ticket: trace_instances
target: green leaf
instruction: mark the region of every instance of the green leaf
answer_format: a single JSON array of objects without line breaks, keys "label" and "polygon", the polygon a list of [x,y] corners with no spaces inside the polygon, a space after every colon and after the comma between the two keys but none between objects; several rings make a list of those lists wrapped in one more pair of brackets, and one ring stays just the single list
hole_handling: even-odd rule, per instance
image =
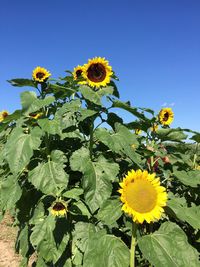
[{"label": "green leaf", "polygon": [[28,241],[29,234],[28,225],[25,225],[25,226],[20,232],[18,239],[19,244],[19,248],[20,254],[24,257],[26,257],[26,255],[29,249],[29,239]]},{"label": "green leaf", "polygon": [[200,143],[200,133],[197,133],[190,138],[190,139],[196,141],[198,143]]},{"label": "green leaf", "polygon": [[57,134],[61,136],[62,135],[62,131],[60,123],[60,121],[56,119],[49,120],[48,118],[43,118],[45,119],[40,119],[37,121],[42,130],[43,131],[49,133],[47,134],[55,135]]},{"label": "green leaf", "polygon": [[111,86],[107,86],[109,87],[102,88],[97,91],[94,91],[93,89],[89,87],[84,85],[85,86],[80,86],[80,91],[85,99],[86,99],[95,104],[100,106],[102,105],[102,101],[101,101],[103,96],[113,94],[113,87]]},{"label": "green leaf", "polygon": [[80,109],[80,114],[79,121],[82,121],[89,117],[91,117],[95,115],[96,113],[97,115],[97,112],[93,110],[87,109],[82,109],[84,108]]},{"label": "green leaf", "polygon": [[24,91],[26,92],[21,93],[21,102],[23,110],[25,113],[26,114],[34,113],[35,112],[46,106],[50,105],[51,103],[55,101],[55,98],[52,96],[47,96],[43,99],[38,99],[36,93],[34,92],[28,91]]},{"label": "green leaf", "polygon": [[5,157],[8,162],[10,168],[13,173],[15,174],[22,171],[27,165],[29,162],[33,154],[34,150],[38,149],[41,143],[41,138],[42,132],[39,127],[36,127],[32,130],[31,130],[30,134],[25,134],[23,128],[18,128],[14,129],[9,137],[7,142],[5,146]]},{"label": "green leaf", "polygon": [[9,83],[11,83],[11,85],[19,87],[28,86],[37,88],[37,82],[36,84],[33,80],[29,79],[25,79],[20,78],[16,79],[8,80]]},{"label": "green leaf", "polygon": [[22,114],[22,111],[21,110],[17,110],[13,113],[8,115],[3,121],[3,123],[9,123],[14,120],[16,120],[20,118]]},{"label": "green leaf", "polygon": [[135,163],[140,167],[140,160],[141,162],[139,155],[130,147],[134,144],[135,145],[139,144],[134,134],[129,131],[126,127],[120,124],[117,123],[115,124],[116,132],[111,132],[104,128],[100,128],[95,131],[95,137],[108,147],[110,149],[114,152],[124,155],[125,154],[126,155]]},{"label": "green leaf", "polygon": [[120,218],[122,214],[121,207],[121,202],[118,200],[120,199],[108,199],[108,200],[104,202],[104,203],[99,210],[97,215],[97,219],[101,220],[102,221],[107,225],[112,226],[116,225],[116,221]]},{"label": "green leaf", "polygon": [[74,199],[79,200],[80,196],[81,195],[82,195],[84,191],[83,190],[82,188],[73,188],[70,190],[65,192],[63,195],[65,197]]},{"label": "green leaf", "polygon": [[56,195],[67,187],[68,181],[68,176],[64,170],[62,164],[57,163],[52,161],[48,161],[47,163],[42,163],[40,164],[35,168],[31,171],[29,173],[28,179],[37,189],[42,191],[43,193],[48,194]]},{"label": "green leaf", "polygon": [[[114,100],[113,103],[112,107],[115,108],[120,108],[129,112],[135,116],[136,117],[142,120],[145,120],[146,122],[150,120],[149,119],[145,117],[146,116],[142,113],[138,111],[138,109],[130,106],[130,103],[125,103],[119,100]],[[142,108],[138,108],[140,109]]]},{"label": "green leaf", "polygon": [[185,198],[176,198],[174,195],[174,197],[169,200],[168,199],[167,205],[174,213],[175,217],[179,218],[179,219],[188,223],[195,229],[200,229],[200,219],[199,221],[200,215],[200,206],[196,206],[194,203],[191,208],[187,206],[187,203]]},{"label": "green leaf", "polygon": [[95,212],[111,194],[112,189],[112,185],[110,181],[114,181],[115,180],[119,170],[119,166],[115,163],[111,163],[105,159],[100,158],[95,162],[90,161],[89,152],[86,148],[81,148],[73,153],[70,160],[70,165],[73,171],[79,171],[83,173],[82,186],[84,190],[84,194],[86,202],[89,206],[92,212]]},{"label": "green leaf", "polygon": [[1,182],[0,189],[0,199],[1,209],[5,210],[9,210],[14,208],[16,203],[20,198],[22,194],[22,191],[19,185],[14,176],[11,175],[9,176]]},{"label": "green leaf", "polygon": [[59,96],[61,93],[66,96],[69,97],[77,92],[75,91],[77,90],[75,90],[71,88],[60,85],[54,84],[49,84],[47,88],[47,92],[51,92],[54,93],[54,94]]},{"label": "green leaf", "polygon": [[179,181],[185,185],[193,187],[198,187],[199,184],[200,186],[200,171],[198,170],[192,170],[190,171],[174,171],[174,175]]},{"label": "green leaf", "polygon": [[186,133],[185,135],[182,129],[180,128],[171,129],[173,128],[168,128],[166,129],[158,129],[156,132],[156,133],[161,140],[164,141],[179,141],[183,140],[187,138],[187,137]]},{"label": "green leaf", "polygon": [[174,223],[168,222],[164,222],[161,226],[158,231],[157,231],[152,234],[141,237],[138,241],[138,245],[144,256],[153,266],[158,267],[189,267],[187,266],[194,267],[199,267],[198,253],[187,241],[187,237],[184,232],[179,226]]},{"label": "green leaf", "polygon": [[127,246],[118,238],[112,235],[101,235],[97,233],[92,235],[92,236],[89,240],[88,245],[85,252],[83,262],[83,267],[95,267],[99,266],[99,263],[101,263],[101,267],[128,267],[129,265],[129,250]]}]

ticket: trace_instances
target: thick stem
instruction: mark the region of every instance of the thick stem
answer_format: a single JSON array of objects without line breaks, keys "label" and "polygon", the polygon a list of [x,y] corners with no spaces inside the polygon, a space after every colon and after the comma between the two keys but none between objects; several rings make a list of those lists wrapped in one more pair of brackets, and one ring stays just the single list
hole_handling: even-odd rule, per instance
[{"label": "thick stem", "polygon": [[130,257],[130,267],[135,267],[135,253],[136,241],[136,237],[137,225],[134,221],[132,224],[132,237],[131,242]]}]

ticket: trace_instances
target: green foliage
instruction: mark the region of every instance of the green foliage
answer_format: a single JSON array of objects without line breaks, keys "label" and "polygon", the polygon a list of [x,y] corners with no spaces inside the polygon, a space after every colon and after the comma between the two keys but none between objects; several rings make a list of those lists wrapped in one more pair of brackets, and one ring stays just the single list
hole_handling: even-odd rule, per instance
[{"label": "green foliage", "polygon": [[[16,245],[17,250],[22,256],[21,266],[28,266],[29,259],[32,255],[35,260],[32,266],[41,267],[45,266],[66,267],[128,267],[130,263],[131,233],[132,219],[123,212],[118,190],[120,183],[129,170],[134,169],[148,170],[149,173],[156,172],[156,176],[160,178],[162,186],[166,187],[169,197],[162,220],[149,225],[146,223],[139,225],[136,234],[138,240],[135,253],[136,266],[173,267],[199,266],[198,258],[199,242],[200,214],[199,197],[200,175],[200,151],[199,146],[200,134],[189,129],[173,128],[160,125],[156,113],[151,109],[132,106],[130,102],[123,102],[119,99],[119,93],[116,84],[112,80],[106,87],[94,88],[87,85],[79,85],[70,73],[67,77],[57,79],[48,79],[42,83],[29,79],[15,79],[8,81],[14,86],[32,87],[35,91],[24,91],[21,95],[21,101],[22,109],[9,114],[0,124],[0,207],[3,216],[6,211],[10,211],[19,229]],[[115,109],[130,112],[131,122],[125,123]],[[153,132],[151,128],[155,123],[159,124],[159,130]],[[136,128],[143,131],[141,135],[135,135]],[[189,136],[193,143],[187,143],[187,133]],[[113,73],[113,78],[117,79]]]}]

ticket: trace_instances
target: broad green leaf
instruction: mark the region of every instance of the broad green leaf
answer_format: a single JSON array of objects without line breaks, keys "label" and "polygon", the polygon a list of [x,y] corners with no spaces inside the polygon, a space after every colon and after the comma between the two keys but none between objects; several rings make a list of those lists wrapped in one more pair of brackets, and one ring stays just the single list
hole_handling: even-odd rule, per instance
[{"label": "broad green leaf", "polygon": [[182,129],[180,128],[176,128],[174,129],[171,128],[167,129],[158,129],[156,132],[156,133],[161,140],[164,141],[179,141],[183,140],[187,138],[187,137],[186,133],[185,135]]},{"label": "broad green leaf", "polygon": [[37,100],[37,96],[35,92],[31,91],[24,91],[26,92],[22,92],[20,96],[21,100],[22,109],[25,110],[26,110],[30,107],[33,102]]},{"label": "broad green leaf", "polygon": [[157,231],[152,234],[141,237],[138,241],[138,245],[144,256],[153,266],[158,267],[198,267],[199,265],[198,253],[187,241],[187,237],[183,230],[179,226],[174,223],[168,222],[164,222],[161,226],[158,231]]},{"label": "broad green leaf", "polygon": [[77,215],[81,215],[86,216],[89,218],[91,217],[91,214],[86,205],[83,201],[80,200],[76,202],[71,206],[70,210],[73,214]]},{"label": "broad green leaf", "polygon": [[78,188],[73,188],[70,190],[66,191],[63,195],[65,197],[74,199],[78,200],[83,193],[84,192],[82,188],[80,188],[76,187]]},{"label": "broad green leaf", "polygon": [[174,171],[174,175],[179,181],[185,185],[193,187],[198,187],[199,184],[200,186],[200,170],[193,170],[189,171]]},{"label": "broad green leaf", "polygon": [[43,131],[48,133],[49,134],[54,135],[59,134],[57,135],[62,135],[62,131],[61,127],[60,122],[58,119],[54,119],[50,120],[47,118],[43,119],[40,119],[37,121],[42,130]]},{"label": "broad green leaf", "polygon": [[129,131],[125,126],[115,123],[116,132],[111,132],[104,128],[100,128],[95,131],[95,137],[103,143],[108,147],[114,152],[127,155],[130,159],[140,167],[140,161],[141,161],[139,156],[132,148],[133,144],[137,146],[138,142],[134,134]]},{"label": "broad green leaf", "polygon": [[190,138],[190,139],[196,141],[198,143],[200,143],[200,133],[197,133]]},{"label": "broad green leaf", "polygon": [[87,109],[82,109],[84,108],[80,109],[80,114],[79,121],[82,121],[89,117],[94,116],[96,113],[97,115],[97,112],[93,110]]},{"label": "broad green leaf", "polygon": [[[149,119],[145,117],[146,116],[142,113],[138,111],[138,109],[130,106],[130,103],[125,103],[119,100],[115,100],[114,102],[113,100],[113,104],[112,107],[115,108],[120,108],[129,112],[135,116],[136,117],[142,120],[145,120],[147,122]],[[142,108],[138,108],[140,109]]]},{"label": "broad green leaf", "polygon": [[111,163],[105,159],[100,158],[95,162],[90,161],[89,152],[86,148],[81,148],[73,153],[70,162],[71,168],[75,171],[79,171],[83,173],[82,185],[84,192],[85,199],[90,208],[92,212],[96,211],[111,194],[112,186],[111,181],[115,180],[119,170],[119,166],[115,163]]},{"label": "broad green leaf", "polygon": [[39,127],[35,127],[34,129],[30,131],[30,135],[23,132],[23,128],[19,128],[19,127],[14,129],[9,137],[5,147],[5,157],[8,162],[10,168],[13,173],[15,174],[22,171],[27,165],[29,162],[33,154],[33,150],[34,150],[38,149],[41,143],[41,138],[42,132],[40,128]]},{"label": "broad green leaf", "polygon": [[88,241],[88,245],[85,252],[83,262],[83,267],[95,267],[99,266],[99,263],[101,263],[101,267],[128,267],[129,265],[129,250],[127,246],[121,241],[121,239],[116,237],[112,235],[101,235],[97,233],[92,235],[92,236]]},{"label": "broad green leaf", "polygon": [[6,210],[12,209],[14,208],[16,203],[20,198],[22,194],[22,192],[21,188],[18,183],[18,182],[14,176],[10,175],[2,181],[1,180],[0,189],[0,201],[1,209]]},{"label": "broad green leaf", "polygon": [[12,83],[10,84],[14,86],[21,87],[26,86],[33,87],[37,88],[37,83],[30,79],[27,79],[20,78],[16,79],[8,80],[9,83]]},{"label": "broad green leaf", "polygon": [[179,218],[179,219],[188,223],[195,229],[200,229],[200,219],[199,221],[200,215],[200,206],[197,206],[194,204],[190,207],[187,206],[187,203],[185,198],[176,198],[174,195],[174,197],[169,200],[168,199],[167,206],[174,212],[175,216],[175,217]]},{"label": "broad green leaf", "polygon": [[121,201],[120,203],[119,199],[108,199],[108,200],[104,202],[104,203],[99,210],[97,215],[97,219],[101,220],[103,222],[107,225],[114,226],[112,225],[116,225],[116,221],[120,218],[122,214],[121,207]]},{"label": "broad green leaf", "polygon": [[50,105],[53,101],[54,103],[55,98],[52,96],[47,96],[43,99],[38,99],[36,93],[31,91],[26,91],[22,93],[21,94],[21,103],[23,110],[25,113],[26,114],[32,113],[37,111],[44,107]]},{"label": "broad green leaf", "polygon": [[101,106],[102,104],[102,98],[103,96],[113,94],[113,87],[108,87],[102,88],[96,91],[89,87],[84,85],[85,86],[80,86],[80,91],[82,94],[84,98],[97,105]]},{"label": "broad green leaf", "polygon": [[41,163],[31,171],[29,173],[28,179],[36,188],[46,194],[51,194],[56,195],[67,187],[68,181],[68,176],[64,170],[63,165],[52,161],[49,161],[45,163]]},{"label": "broad green leaf", "polygon": [[54,84],[49,84],[47,88],[47,92],[51,92],[54,93],[54,94],[59,96],[61,93],[66,96],[69,97],[77,92],[75,91],[77,90],[75,90],[71,88],[60,85]]}]

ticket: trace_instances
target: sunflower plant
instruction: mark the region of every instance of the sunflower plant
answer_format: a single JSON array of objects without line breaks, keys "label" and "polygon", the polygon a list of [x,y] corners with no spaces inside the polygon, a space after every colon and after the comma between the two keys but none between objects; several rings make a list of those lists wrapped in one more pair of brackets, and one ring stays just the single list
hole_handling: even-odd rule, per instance
[{"label": "sunflower plant", "polygon": [[[13,225],[19,228],[15,246],[22,259],[20,266],[31,266],[41,267],[45,266],[66,267],[127,267],[142,266],[169,267],[199,267],[200,217],[199,195],[200,175],[200,133],[187,129],[169,127],[175,117],[171,108],[165,108],[157,113],[151,109],[131,106],[130,102],[122,102],[119,98],[119,93],[116,83],[118,79],[108,61],[104,58],[96,57],[70,71],[65,76],[58,79],[52,79],[49,71],[42,67],[37,67],[33,70],[32,78],[19,78],[8,81],[14,86],[23,87],[28,89],[21,94],[21,109],[11,113],[2,111],[0,117],[0,160],[1,170],[0,183],[1,187],[0,194],[1,220],[8,211],[13,219]],[[118,113],[120,109],[130,113],[131,121],[127,124]]]}]

